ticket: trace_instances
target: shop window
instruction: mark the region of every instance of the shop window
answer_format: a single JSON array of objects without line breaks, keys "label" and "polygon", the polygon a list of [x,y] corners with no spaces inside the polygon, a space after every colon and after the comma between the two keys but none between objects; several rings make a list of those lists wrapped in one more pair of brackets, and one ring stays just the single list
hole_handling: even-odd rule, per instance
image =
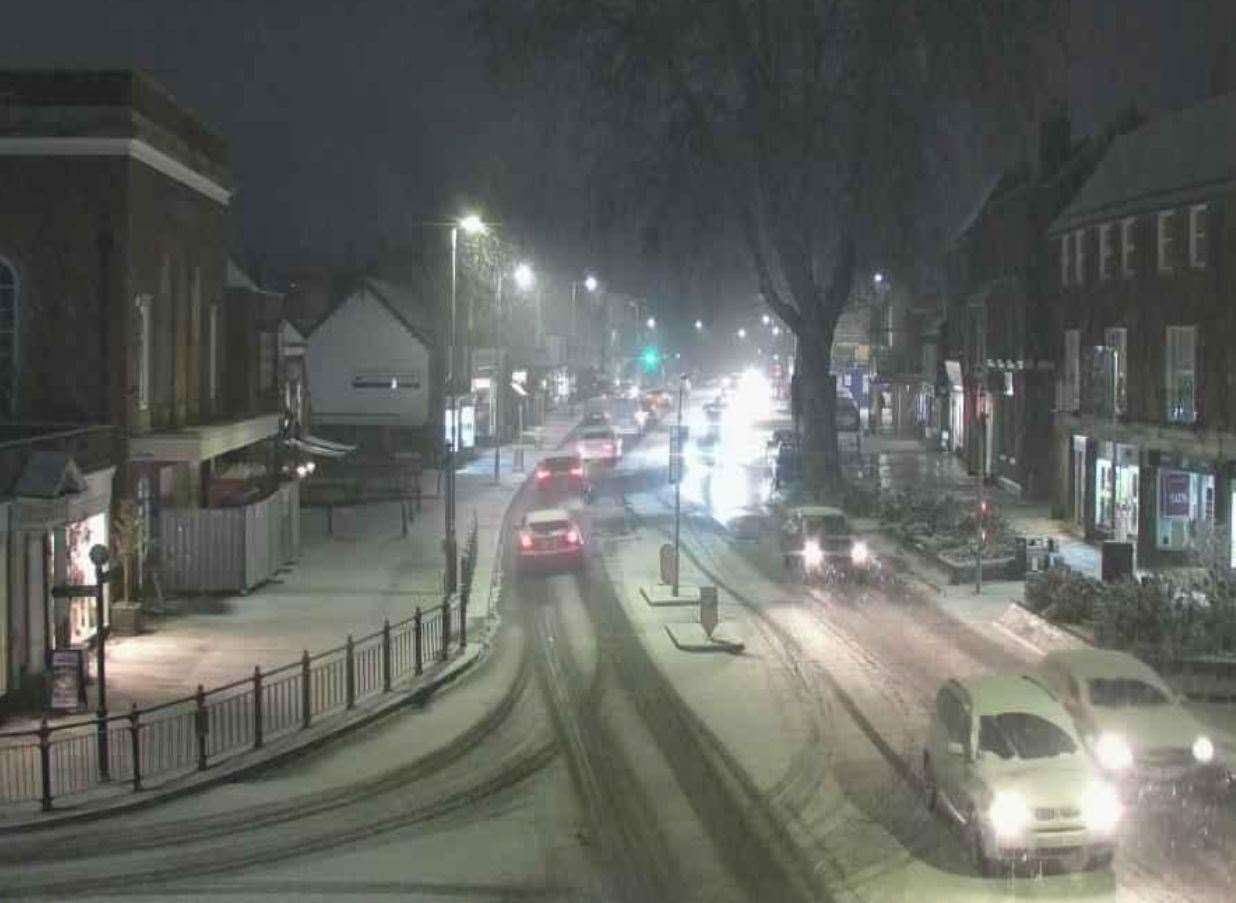
[{"label": "shop window", "polygon": [[1099,225],[1099,280],[1108,280],[1112,277],[1113,238],[1114,224],[1109,222]]},{"label": "shop window", "polygon": [[1121,220],[1121,269],[1123,278],[1131,278],[1135,275],[1134,262],[1135,240],[1134,232],[1135,218],[1131,217]]},{"label": "shop window", "polygon": [[1200,269],[1205,268],[1207,264],[1207,204],[1198,204],[1191,207],[1189,213],[1189,257],[1191,266]]},{"label": "shop window", "polygon": [[1215,480],[1213,475],[1185,470],[1164,468],[1159,475],[1159,511],[1156,544],[1158,548],[1170,551],[1186,551],[1196,548],[1198,540],[1214,522]]},{"label": "shop window", "polygon": [[1158,270],[1162,273],[1170,273],[1173,268],[1173,257],[1174,253],[1172,237],[1172,218],[1175,211],[1167,210],[1157,213],[1157,252]]},{"label": "shop window", "polygon": [[19,287],[15,269],[4,259],[0,257],[0,414],[16,417],[16,386],[18,362]]},{"label": "shop window", "polygon": [[1196,399],[1196,326],[1168,326],[1166,330],[1166,414],[1168,423],[1193,423],[1197,420]]}]

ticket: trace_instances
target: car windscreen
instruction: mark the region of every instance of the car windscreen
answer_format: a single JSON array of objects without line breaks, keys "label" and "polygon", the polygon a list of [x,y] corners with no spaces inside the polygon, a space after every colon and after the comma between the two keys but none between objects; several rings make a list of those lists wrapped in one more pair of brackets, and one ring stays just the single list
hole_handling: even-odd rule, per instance
[{"label": "car windscreen", "polygon": [[1093,678],[1088,681],[1090,700],[1093,705],[1104,707],[1148,706],[1168,704],[1169,700],[1161,690],[1143,681],[1133,678]]},{"label": "car windscreen", "polygon": [[544,521],[533,523],[529,525],[532,532],[545,535],[567,531],[570,527],[569,521],[557,520],[555,521]]},{"label": "car windscreen", "polygon": [[818,535],[835,536],[848,535],[849,531],[846,519],[838,514],[826,516],[809,518],[805,520],[805,528],[807,532]]},{"label": "car windscreen", "polygon": [[980,721],[979,744],[980,751],[990,752],[1006,760],[1015,757],[1028,760],[1044,758],[1076,752],[1076,745],[1071,737],[1061,728],[1044,718],[1028,713],[1005,713],[994,716],[981,716]]},{"label": "car windscreen", "polygon": [[563,472],[571,470],[573,467],[580,466],[577,459],[569,457],[558,457],[544,460],[542,464],[546,469],[556,472]]}]

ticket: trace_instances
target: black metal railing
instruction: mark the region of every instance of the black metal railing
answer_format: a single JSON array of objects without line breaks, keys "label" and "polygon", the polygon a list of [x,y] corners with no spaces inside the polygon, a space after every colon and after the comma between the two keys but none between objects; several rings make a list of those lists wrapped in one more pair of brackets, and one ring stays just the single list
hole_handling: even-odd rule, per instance
[{"label": "black metal railing", "polygon": [[[265,672],[256,666],[251,676],[208,690],[200,686],[195,694],[152,707],[99,718],[51,725],[45,718],[37,729],[0,733],[0,803],[41,802],[44,812],[53,809],[53,801],[92,791],[101,786],[129,783],[136,793],[146,780],[205,770],[220,761],[289,734],[308,729],[316,720],[352,709],[358,701],[387,692],[399,681],[420,676],[425,669],[463,651],[466,641],[467,594],[461,593],[457,600],[446,599],[394,624],[387,620],[379,630],[355,640],[350,634],[343,645],[311,656],[306,650],[299,661]],[[468,545],[474,550],[476,525]],[[458,641],[453,643],[453,629],[458,626]],[[105,749],[106,761],[100,761],[99,749]]]}]

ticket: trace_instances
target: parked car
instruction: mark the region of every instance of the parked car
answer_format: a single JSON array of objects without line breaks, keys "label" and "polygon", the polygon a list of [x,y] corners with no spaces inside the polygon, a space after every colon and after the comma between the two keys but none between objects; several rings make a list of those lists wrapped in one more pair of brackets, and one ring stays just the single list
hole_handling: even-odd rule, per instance
[{"label": "parked car", "polygon": [[1109,866],[1114,856],[1123,809],[1119,793],[1086,752],[1067,712],[1043,682],[1028,676],[1002,675],[947,681],[939,690],[923,757],[924,784],[929,808],[942,811],[960,826],[973,865],[980,874],[992,874],[997,864],[1047,860],[1075,868]]},{"label": "parked car", "polygon": [[834,507],[813,505],[791,508],[782,524],[781,543],[784,565],[787,570],[805,579],[820,577],[831,578],[850,578],[867,576],[874,564],[866,542],[853,536],[847,518],[841,510]]},{"label": "parked car", "polygon": [[595,461],[610,464],[616,463],[621,456],[622,451],[621,440],[611,427],[591,427],[584,430],[578,442],[578,453],[581,459],[586,463]]},{"label": "parked car", "polygon": [[517,564],[520,571],[574,570],[583,567],[585,560],[585,547],[583,534],[578,525],[565,510],[554,508],[528,512],[522,520],[517,536]]},{"label": "parked car", "polygon": [[584,492],[588,482],[583,459],[577,455],[564,455],[545,458],[539,463],[535,472],[536,488],[543,493],[555,491]]},{"label": "parked car", "polygon": [[1232,775],[1203,724],[1181,705],[1178,697],[1152,668],[1129,654],[1117,651],[1088,648],[1050,653],[1042,661],[1039,672],[1067,709],[1087,749],[1112,777],[1140,788],[1161,786],[1168,788],[1189,785],[1212,791],[1230,789]]}]

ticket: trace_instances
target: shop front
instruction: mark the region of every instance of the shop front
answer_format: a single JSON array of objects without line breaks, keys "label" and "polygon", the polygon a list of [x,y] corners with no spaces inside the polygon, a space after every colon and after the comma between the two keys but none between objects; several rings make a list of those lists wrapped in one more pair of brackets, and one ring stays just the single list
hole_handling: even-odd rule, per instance
[{"label": "shop front", "polygon": [[946,376],[949,386],[948,403],[947,448],[955,453],[964,450],[966,417],[965,404],[965,394],[960,361],[948,360],[945,364]]},{"label": "shop front", "polygon": [[1094,502],[1093,527],[1096,535],[1116,540],[1136,543],[1138,534],[1140,469],[1138,447],[1109,441],[1097,441],[1094,474]]},{"label": "shop front", "polygon": [[1155,546],[1157,550],[1169,553],[1184,553],[1198,550],[1200,540],[1209,533],[1215,522],[1216,478],[1213,466],[1206,463],[1182,458],[1163,456],[1157,477],[1158,507],[1155,528]]}]

